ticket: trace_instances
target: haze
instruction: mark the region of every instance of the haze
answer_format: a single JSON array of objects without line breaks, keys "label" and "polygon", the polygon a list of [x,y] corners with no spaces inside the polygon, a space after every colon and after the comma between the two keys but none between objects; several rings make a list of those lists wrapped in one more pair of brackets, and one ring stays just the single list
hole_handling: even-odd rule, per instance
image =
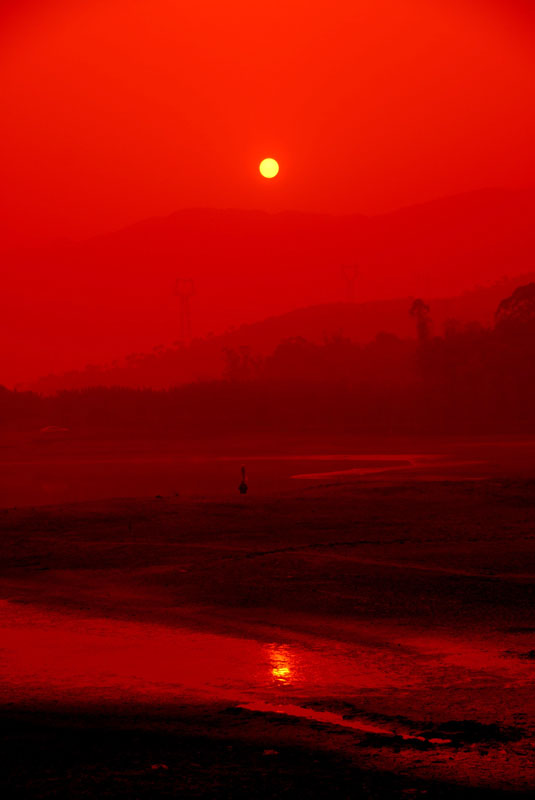
[{"label": "haze", "polygon": [[[0,343],[0,708],[5,796],[28,799],[166,798],[436,800],[533,800],[535,737],[535,501],[535,69],[535,0],[21,0],[0,0]],[[281,166],[278,175],[261,167],[266,157]]]},{"label": "haze", "polygon": [[[446,195],[489,186],[520,187],[534,183],[532,4],[520,1],[362,0],[358,2],[260,2],[200,0],[194,4],[155,0],[149,4],[122,0],[3,3],[0,102],[3,112],[0,158],[2,240],[6,245],[83,237],[149,217],[191,207],[298,210],[334,213],[374,213]],[[257,164],[269,152],[284,166],[278,180],[269,185],[259,179]]]}]

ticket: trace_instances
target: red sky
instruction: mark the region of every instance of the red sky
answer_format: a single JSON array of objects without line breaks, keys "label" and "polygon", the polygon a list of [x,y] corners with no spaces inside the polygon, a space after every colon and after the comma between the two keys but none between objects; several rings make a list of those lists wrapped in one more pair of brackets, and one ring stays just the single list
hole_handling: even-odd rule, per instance
[{"label": "red sky", "polygon": [[[268,3],[245,0],[75,0],[5,0],[1,7],[0,106],[2,113],[0,160],[0,231],[5,242],[83,236],[186,207],[222,207],[371,213],[444,195],[487,186],[517,187],[535,184],[533,3],[528,0],[272,0]],[[257,175],[257,163],[269,154],[281,161],[280,177],[270,183]]]}]

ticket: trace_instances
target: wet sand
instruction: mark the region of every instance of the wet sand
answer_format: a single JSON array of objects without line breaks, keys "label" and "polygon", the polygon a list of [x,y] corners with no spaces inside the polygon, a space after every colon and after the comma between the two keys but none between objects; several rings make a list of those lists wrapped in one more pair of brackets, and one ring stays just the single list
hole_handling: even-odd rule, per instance
[{"label": "wet sand", "polygon": [[317,482],[295,482],[292,489],[271,497],[249,495],[229,503],[168,497],[101,501],[0,512],[1,571],[0,636],[0,695],[9,786],[23,797],[288,796],[391,797],[502,796],[530,791],[535,784],[535,534],[535,484],[523,476],[428,481],[400,474],[393,482],[370,474],[367,479],[341,475]]}]

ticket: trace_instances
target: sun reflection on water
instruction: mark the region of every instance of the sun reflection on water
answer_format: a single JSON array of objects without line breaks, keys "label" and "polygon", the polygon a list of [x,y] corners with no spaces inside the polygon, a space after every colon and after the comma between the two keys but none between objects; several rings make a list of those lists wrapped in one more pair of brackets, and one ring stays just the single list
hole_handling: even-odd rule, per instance
[{"label": "sun reflection on water", "polygon": [[293,657],[289,647],[285,645],[280,645],[270,644],[268,651],[272,677],[278,684],[290,684],[295,677],[295,665]]}]

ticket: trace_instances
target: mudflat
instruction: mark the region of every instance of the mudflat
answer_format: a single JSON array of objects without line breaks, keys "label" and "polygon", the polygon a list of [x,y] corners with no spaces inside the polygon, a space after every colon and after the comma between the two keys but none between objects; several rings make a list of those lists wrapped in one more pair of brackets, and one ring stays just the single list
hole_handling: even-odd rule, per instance
[{"label": "mudflat", "polygon": [[11,792],[23,797],[288,796],[390,797],[503,796],[530,792],[535,784],[535,610],[535,484],[529,477],[428,480],[402,474],[394,481],[345,478],[300,483],[274,495],[237,497],[234,502],[175,497],[130,498],[0,511],[2,657],[0,667],[5,777]]}]

